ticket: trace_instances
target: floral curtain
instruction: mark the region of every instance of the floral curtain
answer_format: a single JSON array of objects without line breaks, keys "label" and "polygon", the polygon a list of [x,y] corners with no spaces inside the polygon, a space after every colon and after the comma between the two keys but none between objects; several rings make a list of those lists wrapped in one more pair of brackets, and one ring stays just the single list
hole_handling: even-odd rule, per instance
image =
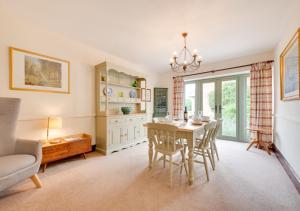
[{"label": "floral curtain", "polygon": [[[250,92],[251,98],[250,96],[251,101],[250,110],[250,128],[260,129],[264,129],[267,131],[272,131],[272,62],[262,62],[260,63],[256,63],[251,66],[250,79]],[[268,142],[272,141],[272,133],[262,133],[259,139],[262,141]],[[256,140],[257,138],[255,133],[251,134],[252,139]]]},{"label": "floral curtain", "polygon": [[183,77],[175,77],[173,80],[173,116],[177,117],[178,115],[183,114],[184,108],[184,82]]}]

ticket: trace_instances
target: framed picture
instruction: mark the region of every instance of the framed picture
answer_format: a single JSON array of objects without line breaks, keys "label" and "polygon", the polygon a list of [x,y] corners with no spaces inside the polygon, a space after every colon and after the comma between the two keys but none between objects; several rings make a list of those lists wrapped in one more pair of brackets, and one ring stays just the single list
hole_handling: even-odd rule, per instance
[{"label": "framed picture", "polygon": [[61,93],[70,94],[70,62],[65,60],[59,59],[52,57],[16,48],[10,47],[10,89],[15,90],[22,90],[57,93]]},{"label": "framed picture", "polygon": [[151,89],[146,89],[146,102],[151,102]]},{"label": "framed picture", "polygon": [[293,100],[300,99],[300,34],[300,27],[298,30],[292,38],[280,56],[280,73],[281,93],[281,100]]}]

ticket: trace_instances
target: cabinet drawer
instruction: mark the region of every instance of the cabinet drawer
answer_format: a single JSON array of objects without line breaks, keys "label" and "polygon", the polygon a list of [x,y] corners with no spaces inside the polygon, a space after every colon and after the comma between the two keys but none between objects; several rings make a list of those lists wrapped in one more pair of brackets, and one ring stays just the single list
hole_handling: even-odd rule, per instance
[{"label": "cabinet drawer", "polygon": [[130,125],[135,123],[136,119],[135,117],[128,117],[127,119],[126,117],[126,121],[125,119],[127,126],[129,124]]},{"label": "cabinet drawer", "polygon": [[69,152],[68,148],[68,144],[61,144],[56,146],[43,148],[42,164],[43,163],[45,163],[58,160],[64,158],[68,157]]},{"label": "cabinet drawer", "polygon": [[123,124],[124,124],[124,119],[119,118],[115,118],[113,119],[109,119],[109,126],[114,127],[115,126],[119,126]]},{"label": "cabinet drawer", "polygon": [[78,141],[71,143],[70,143],[68,148],[69,152],[70,155],[74,155],[83,153],[87,152],[91,150],[91,144],[89,140],[83,140],[85,139]]}]

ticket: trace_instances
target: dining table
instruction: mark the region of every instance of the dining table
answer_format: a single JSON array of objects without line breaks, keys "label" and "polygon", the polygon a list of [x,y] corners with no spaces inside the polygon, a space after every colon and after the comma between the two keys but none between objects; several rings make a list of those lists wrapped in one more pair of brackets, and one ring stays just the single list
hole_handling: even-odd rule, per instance
[{"label": "dining table", "polygon": [[[158,122],[161,124],[169,124],[177,126],[176,137],[176,139],[185,139],[187,144],[188,150],[188,181],[189,185],[192,185],[194,181],[194,150],[196,138],[200,136],[203,132],[204,128],[204,125],[208,123],[204,122],[195,124],[192,123],[192,119],[187,122],[178,121],[166,122]],[[153,164],[153,148],[154,144],[152,140],[149,136],[150,133],[148,131],[148,140],[149,144],[148,147],[149,165],[149,169],[151,169]],[[147,123],[143,126],[147,127]]]}]

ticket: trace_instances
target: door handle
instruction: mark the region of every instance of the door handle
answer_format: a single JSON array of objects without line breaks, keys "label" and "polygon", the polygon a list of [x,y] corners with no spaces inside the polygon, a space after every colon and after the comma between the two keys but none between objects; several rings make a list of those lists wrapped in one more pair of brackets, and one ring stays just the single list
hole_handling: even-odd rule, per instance
[{"label": "door handle", "polygon": [[219,105],[219,113],[221,114],[222,113],[222,109],[223,109],[221,105]]}]

